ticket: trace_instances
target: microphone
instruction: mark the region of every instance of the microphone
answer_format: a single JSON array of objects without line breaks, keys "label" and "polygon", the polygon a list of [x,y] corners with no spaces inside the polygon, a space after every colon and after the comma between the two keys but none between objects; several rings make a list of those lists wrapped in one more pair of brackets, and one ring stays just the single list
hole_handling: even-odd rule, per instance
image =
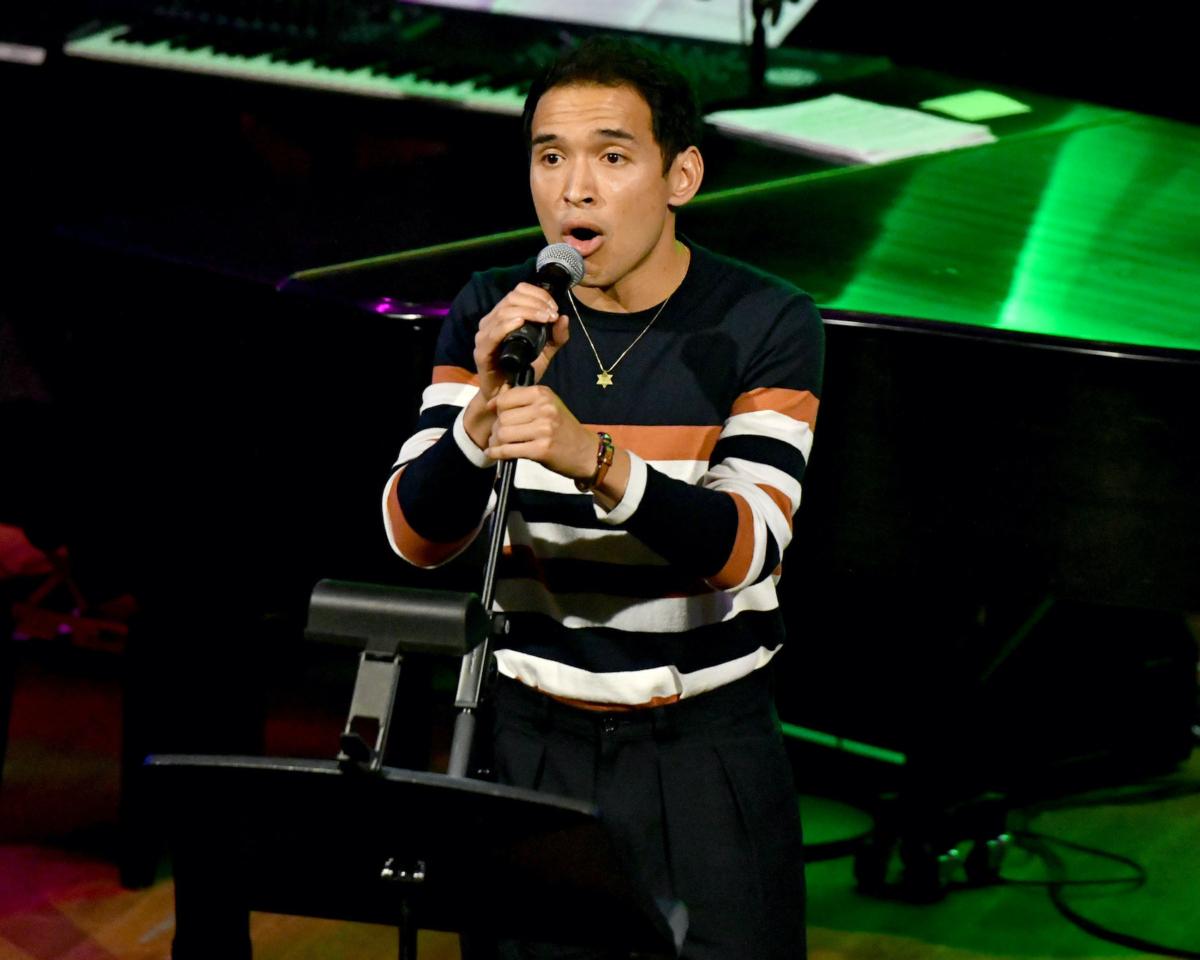
[{"label": "microphone", "polygon": [[[580,282],[585,274],[585,265],[582,255],[566,242],[547,245],[539,254],[536,263],[537,271],[531,282],[549,292],[561,310],[569,288]],[[543,350],[549,334],[548,324],[528,322],[507,336],[502,343],[498,359],[499,366],[511,377],[530,366]]]}]

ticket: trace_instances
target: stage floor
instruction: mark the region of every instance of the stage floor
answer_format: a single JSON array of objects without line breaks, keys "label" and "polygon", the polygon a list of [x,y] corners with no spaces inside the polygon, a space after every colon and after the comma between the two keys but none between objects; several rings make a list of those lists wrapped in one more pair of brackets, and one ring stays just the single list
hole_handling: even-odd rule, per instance
[{"label": "stage floor", "polygon": [[[17,677],[9,751],[0,793],[0,960],[95,960],[168,957],[173,928],[173,885],[165,865],[151,888],[131,892],[120,887],[116,864],[120,714],[119,659],[75,651],[47,655],[46,644],[17,646]],[[1060,919],[1041,886],[1011,884],[952,892],[936,905],[913,905],[867,898],[853,891],[852,859],[843,857],[809,865],[810,956],[815,960],[1010,958],[1068,957],[1083,960],[1142,955],[1092,938]],[[1085,887],[1067,892],[1069,902],[1090,920],[1143,938],[1195,951],[1200,948],[1200,919],[1194,893],[1200,886],[1200,852],[1193,841],[1200,810],[1200,753],[1168,779],[1170,796],[1148,801],[1142,794],[1149,785],[1131,785],[1118,791],[1125,803],[1074,806],[1038,815],[1030,826],[1039,833],[1131,858],[1146,868],[1146,884]],[[258,960],[343,957],[384,958],[396,955],[396,933],[388,927],[256,914],[251,927]],[[312,705],[274,710],[267,728],[268,750],[314,756],[336,733],[341,721],[334,711]],[[1128,877],[1129,868],[1060,848],[1071,879]],[[1002,872],[1015,880],[1044,879],[1044,865],[1028,852],[1012,850]],[[420,955],[428,960],[458,958],[457,937],[428,931],[421,936]]]}]

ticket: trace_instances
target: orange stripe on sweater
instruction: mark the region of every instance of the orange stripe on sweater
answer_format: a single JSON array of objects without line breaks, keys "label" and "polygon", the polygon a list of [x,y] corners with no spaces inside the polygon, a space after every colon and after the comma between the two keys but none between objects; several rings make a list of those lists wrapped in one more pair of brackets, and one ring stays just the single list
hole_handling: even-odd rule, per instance
[{"label": "orange stripe on sweater", "polygon": [[809,391],[800,391],[782,388],[764,388],[755,389],[742,394],[734,402],[731,414],[735,415],[766,410],[782,413],[792,418],[815,426],[819,402],[818,398]]},{"label": "orange stripe on sweater", "polygon": [[446,383],[457,383],[477,385],[479,380],[476,374],[464,368],[448,365],[442,365],[433,367],[432,376],[433,384]]},{"label": "orange stripe on sweater", "polygon": [[613,438],[615,445],[636,453],[645,460],[667,461],[708,460],[720,435],[721,426],[644,426],[587,424],[589,429],[608,432]]},{"label": "orange stripe on sweater", "polygon": [[776,505],[787,522],[789,529],[792,529],[793,518],[791,502],[789,498],[781,491],[776,488],[763,484],[757,484],[758,488],[768,495]]},{"label": "orange stripe on sweater", "polygon": [[706,579],[708,583],[718,589],[729,589],[741,583],[748,575],[754,552],[754,526],[751,508],[744,498],[736,494],[729,494],[733,499],[737,508],[738,519],[736,536],[728,560],[720,571],[712,577]]},{"label": "orange stripe on sweater", "polygon": [[538,691],[560,703],[581,710],[605,713],[626,713],[674,704],[680,700],[680,696],[676,694],[654,697],[647,701],[637,704],[603,703],[581,700]]},{"label": "orange stripe on sweater", "polygon": [[400,505],[398,493],[399,478],[403,471],[399,471],[393,479],[386,502],[393,538],[402,555],[412,563],[421,567],[435,566],[447,560],[461,549],[473,537],[474,533],[452,543],[441,543],[429,540],[416,533],[408,522]]}]

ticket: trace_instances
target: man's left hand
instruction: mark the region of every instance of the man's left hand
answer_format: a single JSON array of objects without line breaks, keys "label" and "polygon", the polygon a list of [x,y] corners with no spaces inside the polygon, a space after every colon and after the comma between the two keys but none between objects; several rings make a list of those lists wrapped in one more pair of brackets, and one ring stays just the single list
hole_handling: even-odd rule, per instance
[{"label": "man's left hand", "polygon": [[596,472],[597,434],[581,425],[555,392],[544,385],[504,388],[487,406],[496,416],[486,452],[494,460],[522,458],[540,463],[552,471],[573,479],[588,479]]}]

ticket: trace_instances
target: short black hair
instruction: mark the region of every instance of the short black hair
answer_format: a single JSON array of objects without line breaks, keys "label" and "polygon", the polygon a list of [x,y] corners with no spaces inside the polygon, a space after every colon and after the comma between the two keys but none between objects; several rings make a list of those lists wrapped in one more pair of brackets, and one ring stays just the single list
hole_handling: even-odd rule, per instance
[{"label": "short black hair", "polygon": [[630,86],[645,100],[650,109],[653,136],[662,153],[664,174],[668,171],[675,157],[689,146],[698,142],[700,127],[700,116],[695,95],[686,77],[668,60],[643,45],[616,36],[596,35],[586,39],[554,63],[534,80],[524,104],[523,123],[526,146],[532,148],[532,117],[542,96],[553,88],[576,84],[593,84],[610,87]]}]

